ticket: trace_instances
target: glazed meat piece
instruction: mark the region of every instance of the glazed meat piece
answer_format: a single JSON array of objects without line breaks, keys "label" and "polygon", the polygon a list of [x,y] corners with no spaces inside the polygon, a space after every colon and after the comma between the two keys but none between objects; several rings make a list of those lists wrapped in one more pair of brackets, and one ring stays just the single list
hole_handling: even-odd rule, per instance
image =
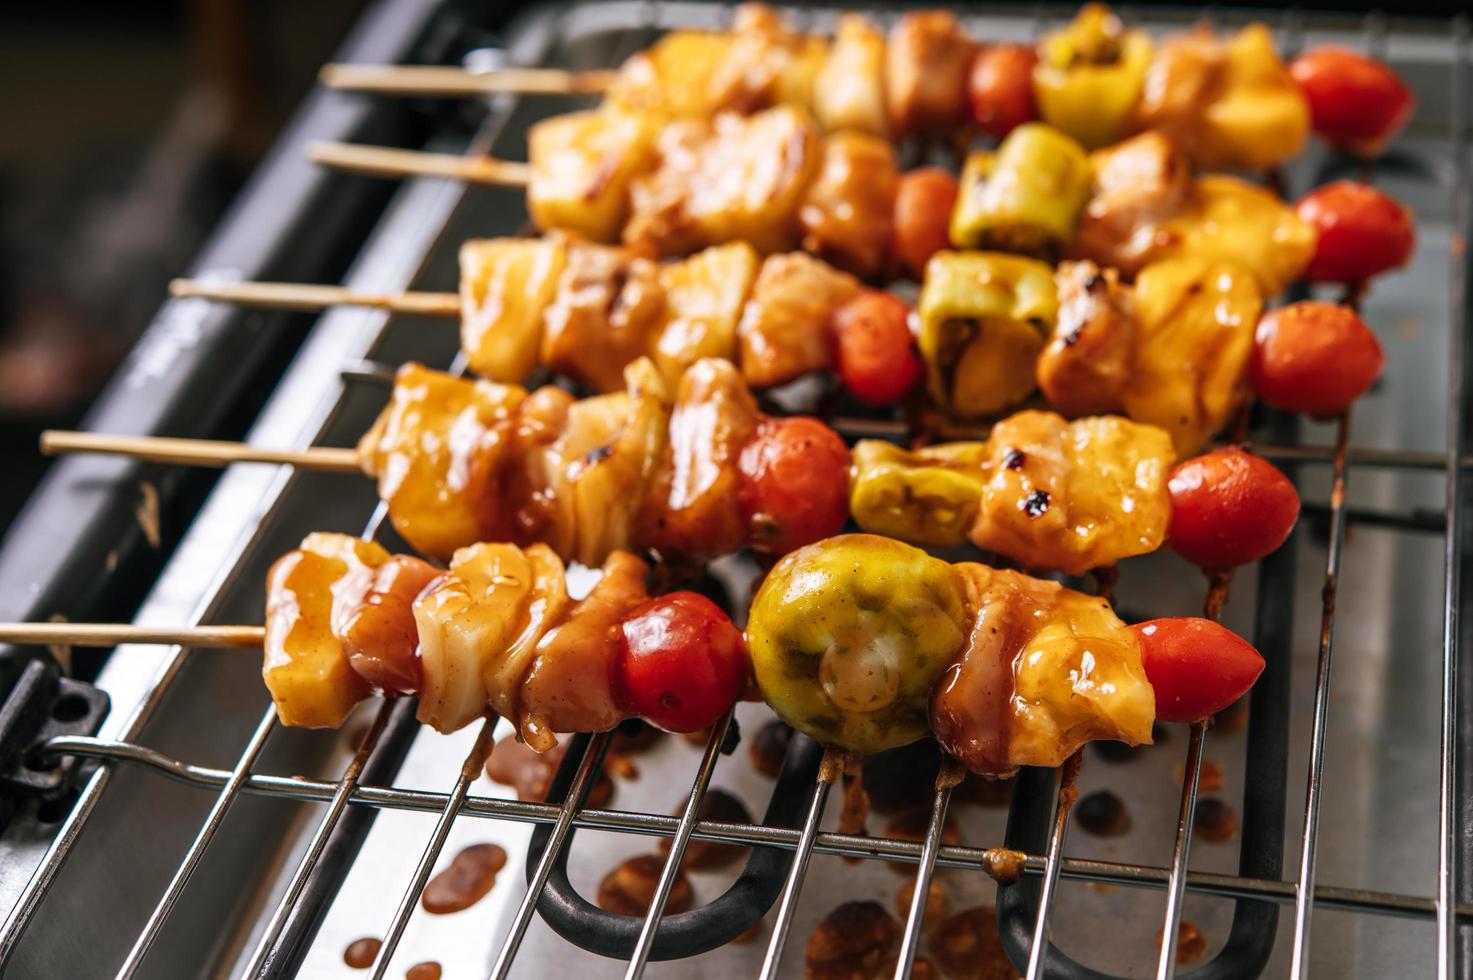
[{"label": "glazed meat piece", "polygon": [[1245,400],[1252,334],[1263,305],[1253,277],[1239,266],[1187,257],[1152,263],[1141,273],[1132,289],[1118,286],[1109,273],[1094,273],[1092,263],[1061,264],[1057,277],[1064,302],[1054,337],[1038,361],[1038,383],[1053,405],[1068,415],[1115,412],[1168,431],[1179,454],[1191,455],[1228,424]]},{"label": "glazed meat piece", "polygon": [[800,233],[797,208],[819,165],[820,141],[816,123],[800,107],[780,106],[747,117],[725,112],[708,121],[682,120],[664,128],[658,140],[654,166],[634,181],[631,190],[632,214],[624,230],[624,242],[664,255],[688,253],[705,246],[743,240],[764,254],[796,247]]},{"label": "glazed meat piece", "polygon": [[931,722],[942,749],[976,773],[1004,775],[1023,765],[1056,767],[1087,741],[1110,738],[1132,745],[1149,744],[1155,712],[1154,693],[1143,668],[1138,638],[1114,614],[1107,600],[1066,589],[1057,583],[972,563],[954,566],[963,583],[971,625],[962,658],[944,673],[931,703]]},{"label": "glazed meat piece", "polygon": [[1191,164],[1174,140],[1153,130],[1090,154],[1091,188],[1076,234],[1068,249],[1068,255],[1093,261],[1132,279],[1138,272],[1156,241],[1161,224],[1182,207],[1191,184]]},{"label": "glazed meat piece", "polygon": [[1253,273],[1263,296],[1275,296],[1303,273],[1315,252],[1316,231],[1268,190],[1230,176],[1205,175],[1193,181],[1182,207],[1163,223],[1143,259],[1153,262],[1168,258],[1190,258],[1238,265]]},{"label": "glazed meat piece", "polygon": [[461,341],[471,370],[488,379],[508,383],[523,383],[540,363],[544,315],[555,296],[568,254],[567,241],[558,234],[539,239],[506,238],[465,241],[460,250]]},{"label": "glazed meat piece", "polygon": [[528,134],[528,156],[531,172],[527,190],[528,211],[539,228],[568,230],[596,242],[616,242],[629,209],[630,180],[647,169],[657,130],[657,120],[648,115],[605,108],[554,116],[534,124]]},{"label": "glazed meat piece", "polygon": [[886,45],[884,34],[865,17],[852,12],[840,15],[835,35],[813,87],[813,106],[816,117],[827,132],[833,133],[848,130],[886,139],[891,135],[886,105],[885,71]]},{"label": "glazed meat piece", "polygon": [[484,715],[492,698],[483,677],[530,621],[527,612],[534,579],[533,565],[525,553],[514,545],[481,543],[457,550],[446,574],[413,605],[418,632],[423,676],[417,718],[440,732],[454,732]]},{"label": "glazed meat piece", "polygon": [[731,32],[673,30],[664,34],[651,46],[633,55],[622,64],[605,94],[608,103],[630,113],[644,113],[660,119],[705,117],[712,113],[712,78],[721,67],[736,40]]},{"label": "glazed meat piece", "polygon": [[802,252],[771,256],[764,261],[738,327],[740,368],[747,383],[753,387],[770,387],[831,366],[833,342],[829,322],[832,312],[858,292],[859,284],[854,278]]},{"label": "glazed meat piece", "polygon": [[822,158],[815,180],[807,191],[798,215],[803,231],[802,246],[808,252],[863,278],[874,278],[883,271],[888,256],[899,177],[898,163],[893,145],[883,139],[853,132],[841,132],[823,140]]},{"label": "glazed meat piece", "polygon": [[616,701],[610,680],[612,663],[620,634],[617,627],[630,611],[648,597],[645,582],[649,570],[645,562],[626,552],[614,552],[603,565],[603,575],[587,596],[570,607],[564,620],[539,639],[521,691],[521,702],[517,720],[524,740],[535,749],[544,750],[556,744],[555,732],[589,732],[610,730],[627,716]]},{"label": "glazed meat piece", "polygon": [[741,507],[737,459],[763,417],[740,375],[729,362],[707,358],[694,365],[680,380],[670,421],[668,442],[651,478],[639,520],[640,542],[666,555],[696,556],[725,554],[739,549],[748,539],[747,523]]},{"label": "glazed meat piece", "polygon": [[649,359],[640,359],[625,369],[625,391],[569,402],[558,434],[522,460],[520,509],[526,525],[536,525],[535,539],[545,541],[560,557],[592,566],[601,563],[612,551],[632,545],[635,521],[647,481],[663,451],[669,416],[669,396]]},{"label": "glazed meat piece", "polygon": [[[283,724],[296,727],[337,727],[354,707],[372,692],[369,683],[353,669],[348,650],[333,626],[349,616],[372,586],[376,570],[389,560],[389,553],[376,543],[341,534],[320,533],[309,535],[298,549],[286,553],[272,565],[267,580],[263,677]],[[393,643],[392,635],[378,639]]]},{"label": "glazed meat piece", "polygon": [[968,74],[975,47],[951,13],[946,11],[917,11],[908,13],[897,22],[890,35],[886,53],[885,76],[888,116],[895,130],[902,134],[936,135],[949,133],[962,121],[965,112]]},{"label": "glazed meat piece", "polygon": [[993,426],[983,467],[988,479],[970,539],[980,548],[1010,557],[1027,567],[1079,574],[1126,557],[1155,551],[1164,540],[1170,509],[1166,477],[1176,457],[1169,435],[1161,429],[1111,416],[1086,418],[1071,423],[1053,413],[1024,410]]},{"label": "glazed meat piece", "polygon": [[823,38],[796,34],[775,10],[763,4],[746,3],[736,9],[731,28],[731,43],[710,77],[710,112],[731,111],[746,114],[781,104],[808,105],[811,101],[815,77],[823,65],[828,44]]},{"label": "glazed meat piece", "polygon": [[568,250],[566,266],[558,282],[555,298],[545,310],[540,362],[551,371],[603,392],[622,388],[624,367],[648,352],[666,318],[666,298],[658,265],[623,248],[575,245]]},{"label": "glazed meat piece", "polygon": [[689,366],[702,358],[715,357],[729,360],[734,356],[738,323],[755,278],[759,260],[754,250],[745,241],[706,249],[687,259],[664,266],[659,277],[666,301],[666,318],[650,353],[667,384],[675,385]]},{"label": "glazed meat piece", "polygon": [[1122,408],[1132,419],[1161,426],[1170,433],[1178,453],[1185,456],[1196,452],[1229,423],[1246,399],[1248,362],[1253,346],[1253,336],[1263,305],[1254,278],[1235,264],[1188,257],[1153,263],[1138,277],[1134,291],[1137,336],[1129,382],[1123,390]]},{"label": "glazed meat piece", "polygon": [[1306,99],[1277,55],[1269,28],[1256,22],[1224,40],[1205,25],[1166,39],[1157,50],[1146,75],[1142,96],[1136,111],[1139,128],[1161,130],[1176,139],[1199,167],[1207,170],[1252,169],[1276,166],[1300,154],[1309,136],[1310,114]]},{"label": "glazed meat piece", "polygon": [[443,559],[468,542],[506,537],[508,529],[500,522],[501,474],[512,417],[526,394],[520,387],[457,378],[410,362],[398,370],[389,404],[357,445],[363,471],[377,480],[379,497],[387,503],[394,527],[404,539],[425,555]]},{"label": "glazed meat piece", "polygon": [[371,581],[352,607],[346,605],[350,590],[340,589],[334,600],[344,606],[342,615],[335,609],[334,630],[342,639],[354,670],[376,690],[404,694],[414,693],[420,689],[422,678],[413,608],[414,600],[441,574],[440,570],[420,559],[407,555],[393,555],[374,569]]},{"label": "glazed meat piece", "polygon": [[1122,393],[1133,369],[1135,330],[1131,291],[1120,285],[1114,270],[1101,270],[1093,262],[1062,262],[1054,275],[1059,297],[1058,317],[1051,340],[1040,356],[1036,369],[1039,386],[1053,407],[1070,417],[1123,411]]}]

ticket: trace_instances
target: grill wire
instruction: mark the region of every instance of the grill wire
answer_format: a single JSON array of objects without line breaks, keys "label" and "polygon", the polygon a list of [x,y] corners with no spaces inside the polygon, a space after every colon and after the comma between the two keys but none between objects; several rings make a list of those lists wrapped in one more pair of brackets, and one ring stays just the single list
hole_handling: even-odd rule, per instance
[{"label": "grill wire", "polygon": [[[1317,909],[1435,921],[1438,978],[1458,976],[1457,930],[1473,922],[1473,904],[1458,902],[1457,702],[1464,468],[1469,465],[1464,418],[1464,331],[1473,329],[1469,292],[1473,258],[1464,247],[1473,231],[1469,141],[1469,27],[1466,15],[1455,19],[1451,86],[1453,322],[1449,331],[1447,440],[1445,454],[1349,449],[1349,420],[1340,420],[1334,452],[1298,444],[1256,447],[1288,468],[1329,463],[1334,476],[1311,745],[1298,876],[1294,881],[1189,871],[1190,841],[1205,730],[1195,727],[1189,740],[1175,845],[1170,868],[1066,857],[1069,780],[1061,780],[1046,851],[1021,856],[1023,877],[1042,881],[1029,950],[1028,978],[1054,976],[1063,957],[1047,940],[1059,878],[1165,890],[1168,897],[1156,977],[1165,980],[1176,973],[1175,942],[1185,892],[1294,907],[1292,977],[1307,974],[1311,916]],[[897,977],[910,976],[931,877],[939,867],[993,873],[1006,852],[941,842],[951,791],[945,784],[935,791],[925,836],[920,842],[846,835],[819,830],[832,782],[817,780],[800,829],[703,821],[698,816],[732,718],[714,726],[679,817],[586,807],[583,802],[601,769],[611,739],[608,732],[582,741],[571,788],[561,805],[475,796],[468,792],[494,741],[497,719],[487,718],[449,793],[362,784],[361,776],[386,730],[408,719],[401,703],[385,699],[341,777],[334,782],[255,773],[252,766],[277,724],[269,708],[232,770],[196,766],[129,742],[82,737],[57,738],[48,747],[53,753],[88,757],[105,765],[134,764],[216,795],[213,807],[116,976],[133,977],[232,804],[243,794],[327,804],[248,964],[247,975],[279,975],[278,944],[343,815],[353,806],[438,814],[436,824],[388,924],[371,975],[382,978],[455,820],[462,817],[552,826],[552,831],[489,975],[500,979],[509,973],[553,868],[575,828],[673,839],[673,844],[625,976],[641,977],[688,841],[697,840],[785,849],[796,853],[783,889],[761,975],[776,977],[811,856],[822,854],[916,864],[914,895],[902,934]],[[1315,869],[1335,621],[1334,594],[1348,518],[1346,484],[1350,469],[1361,465],[1404,472],[1442,470],[1446,483],[1440,736],[1440,830],[1437,884],[1433,897],[1317,884]],[[840,419],[836,425],[846,437],[895,434],[887,422]],[[1365,20],[1365,48],[1376,54],[1386,47],[1386,20],[1374,14]],[[653,35],[658,12],[651,4],[643,30],[629,32],[620,60]],[[1363,519],[1402,529],[1426,529],[1425,523],[1367,511]],[[386,511],[381,503],[362,533],[372,539],[382,529]],[[50,880],[43,872],[26,900],[33,910]],[[1292,46],[1301,17],[1290,10],[1282,21]],[[451,370],[465,372],[459,357]]]}]

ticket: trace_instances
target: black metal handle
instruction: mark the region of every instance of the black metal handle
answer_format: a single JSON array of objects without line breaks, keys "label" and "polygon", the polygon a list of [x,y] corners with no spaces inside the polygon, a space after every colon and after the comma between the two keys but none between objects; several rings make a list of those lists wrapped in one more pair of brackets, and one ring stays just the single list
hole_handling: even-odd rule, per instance
[{"label": "black metal handle", "polygon": [[[792,850],[754,845],[741,875],[721,896],[699,908],[662,918],[651,952],[651,960],[669,960],[697,955],[728,943],[754,927],[763,918],[779,894],[794,856]],[[572,844],[571,832],[537,905],[540,915],[559,935],[589,952],[620,959],[631,958],[643,919],[611,913],[586,900],[569,881],[567,863]],[[821,746],[805,736],[794,734],[762,822],[766,826],[796,829],[801,825],[822,756]],[[548,794],[548,802],[563,803],[590,738],[580,734],[572,742]],[[527,875],[530,880],[548,842],[552,828],[542,824],[532,834],[527,860]]]}]

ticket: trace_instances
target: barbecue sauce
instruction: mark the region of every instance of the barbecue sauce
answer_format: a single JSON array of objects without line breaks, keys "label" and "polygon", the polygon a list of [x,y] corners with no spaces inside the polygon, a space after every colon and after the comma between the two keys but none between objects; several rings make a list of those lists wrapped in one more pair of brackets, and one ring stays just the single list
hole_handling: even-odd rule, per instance
[{"label": "barbecue sauce", "polygon": [[497,874],[506,864],[507,856],[504,849],[494,844],[485,843],[468,846],[455,855],[450,864],[430,881],[422,893],[421,903],[426,912],[439,915],[458,912],[470,907],[486,895],[494,885]]},{"label": "barbecue sauce", "polygon": [[346,965],[354,969],[366,969],[372,965],[381,947],[381,939],[366,937],[354,941],[344,950],[343,959]]}]

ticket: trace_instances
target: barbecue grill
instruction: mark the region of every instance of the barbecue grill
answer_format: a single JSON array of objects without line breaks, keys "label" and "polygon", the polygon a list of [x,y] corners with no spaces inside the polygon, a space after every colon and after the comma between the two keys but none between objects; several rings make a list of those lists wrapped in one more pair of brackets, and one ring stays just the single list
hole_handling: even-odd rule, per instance
[{"label": "barbecue grill", "polygon": [[[897,967],[905,975],[928,941],[917,913],[933,880],[943,880],[956,908],[994,903],[1007,956],[1029,977],[1473,976],[1469,723],[1462,619],[1466,387],[1473,78],[1468,20],[1351,20],[1281,11],[1270,14],[1282,51],[1333,40],[1386,57],[1419,91],[1417,118],[1371,177],[1416,210],[1420,240],[1412,268],[1375,286],[1365,306],[1389,353],[1385,380],[1356,407],[1348,433],[1263,412],[1250,437],[1299,484],[1308,518],[1281,551],[1236,578],[1225,618],[1269,660],[1241,727],[1221,726],[1198,738],[1181,729],[1124,760],[1088,751],[1076,780],[1047,769],[1020,773],[1008,809],[962,806],[945,787],[916,797],[929,814],[922,841],[837,834],[816,744],[795,736],[776,782],[754,774],[721,725],[702,748],[666,738],[604,809],[583,803],[611,745],[609,735],[574,737],[546,803],[523,803],[479,774],[495,723],[447,737],[419,728],[405,700],[372,703],[340,733],[280,729],[250,656],[126,646],[72,669],[96,686],[58,678],[36,651],[7,651],[13,690],[0,715],[7,820],[0,841],[0,963],[10,976],[359,976],[341,958],[352,939],[382,936],[394,976],[420,960],[439,961],[448,976],[744,976],[800,976],[806,934],[839,901],[871,896],[889,906],[905,879],[917,882]],[[99,457],[58,463],[0,553],[0,619],[103,618],[145,592],[138,623],[258,622],[266,566],[310,529],[392,533],[367,481],[238,465],[219,477],[176,544],[171,536],[205,488],[159,468]],[[455,288],[455,249],[465,237],[515,233],[526,220],[520,193],[427,179],[396,186],[313,170],[302,153],[307,139],[342,138],[524,159],[527,126],[579,100],[498,96],[471,106],[319,93],[313,95],[191,273],[200,278],[336,281],[369,290]],[[177,435],[236,435],[269,446],[350,445],[382,405],[386,364],[453,363],[455,332],[422,318],[343,308],[313,319],[170,301],[89,418],[89,428]],[[731,8],[696,4],[623,2],[540,9],[491,37],[464,6],[444,0],[382,0],[344,47],[342,62],[611,67],[670,27],[723,26]],[[590,902],[601,874],[662,837],[753,845],[744,867],[697,879],[697,908],[661,919],[668,886],[644,920],[609,916]],[[511,857],[489,897],[455,916],[429,917],[417,908],[425,881],[464,843],[496,841]],[[1128,614],[1193,613],[1206,586],[1168,555],[1128,565],[1116,596]],[[1069,830],[1072,798],[1106,786],[1127,804],[1130,830],[1110,839]],[[977,37],[1024,40],[1072,11],[1030,6],[966,19]],[[741,796],[762,819],[751,824],[698,821],[699,801],[713,783]],[[1201,801],[1210,794],[1239,813],[1232,843],[1189,839]],[[1345,173],[1348,163],[1315,148],[1284,176],[1291,194]],[[142,487],[162,501],[167,560],[153,557],[134,513]],[[1209,953],[1178,968],[1174,938],[1185,920],[1207,937]],[[1122,11],[1155,32],[1191,22],[1201,11]],[[736,559],[715,572],[739,596],[754,571]],[[828,31],[837,11],[791,10],[805,29]],[[846,435],[902,432],[882,420],[848,418]],[[750,738],[767,709],[744,705],[736,722]],[[959,820],[962,844],[941,842],[949,809]],[[726,944],[761,922],[755,941]],[[1213,9],[1224,25],[1250,17]],[[260,409],[250,393],[275,388]]]}]

